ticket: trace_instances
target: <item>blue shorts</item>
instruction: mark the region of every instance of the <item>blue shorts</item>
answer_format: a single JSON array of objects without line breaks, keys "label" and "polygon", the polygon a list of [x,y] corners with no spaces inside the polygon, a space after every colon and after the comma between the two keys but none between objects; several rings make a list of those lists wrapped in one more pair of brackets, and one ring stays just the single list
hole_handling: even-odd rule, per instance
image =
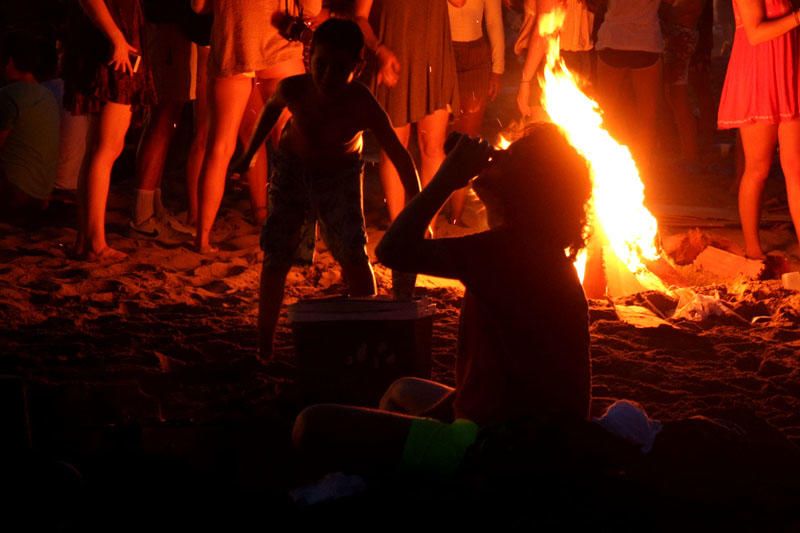
[{"label": "blue shorts", "polygon": [[311,169],[299,158],[277,151],[269,161],[272,168],[269,189],[269,213],[261,234],[261,246],[265,253],[264,262],[265,266],[291,266],[301,244],[311,247],[311,252],[299,254],[313,258],[313,234],[314,222],[318,220],[324,240],[335,259],[341,263],[367,261],[366,246],[367,239],[362,204],[362,180],[364,164],[359,157],[355,157],[340,168],[333,170]]}]

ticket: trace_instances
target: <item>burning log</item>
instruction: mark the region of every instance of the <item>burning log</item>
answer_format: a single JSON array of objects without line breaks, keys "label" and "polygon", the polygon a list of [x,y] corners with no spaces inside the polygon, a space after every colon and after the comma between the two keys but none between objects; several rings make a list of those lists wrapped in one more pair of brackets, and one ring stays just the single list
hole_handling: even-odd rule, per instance
[{"label": "burning log", "polygon": [[[540,16],[538,22],[538,33],[547,39],[548,47],[543,75],[539,80],[542,90],[542,106],[552,122],[560,127],[570,143],[587,161],[593,183],[593,189],[589,215],[592,238],[588,250],[575,261],[580,274],[586,269],[582,279],[587,297],[621,296],[647,290],[670,291],[660,276],[651,271],[648,265],[659,265],[664,273],[675,269],[658,264],[661,256],[657,246],[658,227],[655,218],[643,205],[644,187],[629,149],[615,140],[603,126],[603,121],[598,104],[583,93],[577,82],[560,57],[558,32],[563,22],[565,14],[563,9],[558,8]],[[520,128],[516,127],[507,133],[513,138]],[[501,135],[500,149],[508,141]]]}]

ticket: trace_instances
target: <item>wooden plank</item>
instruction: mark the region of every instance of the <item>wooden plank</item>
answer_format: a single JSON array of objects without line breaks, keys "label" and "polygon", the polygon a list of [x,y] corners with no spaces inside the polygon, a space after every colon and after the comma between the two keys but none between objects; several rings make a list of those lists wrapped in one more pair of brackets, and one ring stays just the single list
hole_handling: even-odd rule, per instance
[{"label": "wooden plank", "polygon": [[764,269],[764,265],[763,261],[755,260],[740,256],[712,246],[708,246],[698,255],[693,264],[699,269],[716,275],[725,280],[733,280],[741,276],[751,279],[755,279],[759,277]]},{"label": "wooden plank", "polygon": [[649,328],[665,327],[675,328],[670,323],[661,318],[645,307],[633,305],[625,305],[615,304],[615,311],[620,320],[637,328]]}]

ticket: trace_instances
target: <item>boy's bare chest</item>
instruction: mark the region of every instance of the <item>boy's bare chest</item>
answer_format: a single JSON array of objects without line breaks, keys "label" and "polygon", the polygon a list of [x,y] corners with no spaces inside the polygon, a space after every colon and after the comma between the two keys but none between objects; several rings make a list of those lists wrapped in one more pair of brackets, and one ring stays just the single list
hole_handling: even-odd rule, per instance
[{"label": "boy's bare chest", "polygon": [[319,102],[307,101],[309,102],[298,102],[298,106],[290,106],[293,116],[292,121],[304,136],[320,142],[347,142],[365,129],[363,115],[352,106],[340,105],[320,105]]}]

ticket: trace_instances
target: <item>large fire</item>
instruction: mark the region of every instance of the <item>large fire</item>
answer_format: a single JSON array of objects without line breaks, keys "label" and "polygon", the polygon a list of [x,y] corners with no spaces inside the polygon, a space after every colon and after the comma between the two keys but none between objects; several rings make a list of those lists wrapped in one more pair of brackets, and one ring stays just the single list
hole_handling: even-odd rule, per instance
[{"label": "large fire", "polygon": [[[661,280],[647,268],[644,261],[655,261],[660,257],[656,244],[658,229],[656,220],[643,204],[644,188],[635,162],[628,147],[620,144],[602,126],[603,122],[598,104],[583,93],[560,57],[558,31],[563,22],[565,13],[559,9],[539,17],[538,33],[547,38],[548,46],[543,78],[539,79],[542,87],[542,105],[552,121],[562,129],[569,141],[588,162],[593,183],[593,191],[589,217],[593,241],[589,246],[590,253],[602,253],[606,273],[622,266],[632,274],[638,289],[655,290],[670,292]],[[608,279],[608,292],[631,292],[631,281],[621,284],[628,287],[612,289],[613,280]],[[576,266],[582,278],[587,259],[585,255],[576,261]]]}]

